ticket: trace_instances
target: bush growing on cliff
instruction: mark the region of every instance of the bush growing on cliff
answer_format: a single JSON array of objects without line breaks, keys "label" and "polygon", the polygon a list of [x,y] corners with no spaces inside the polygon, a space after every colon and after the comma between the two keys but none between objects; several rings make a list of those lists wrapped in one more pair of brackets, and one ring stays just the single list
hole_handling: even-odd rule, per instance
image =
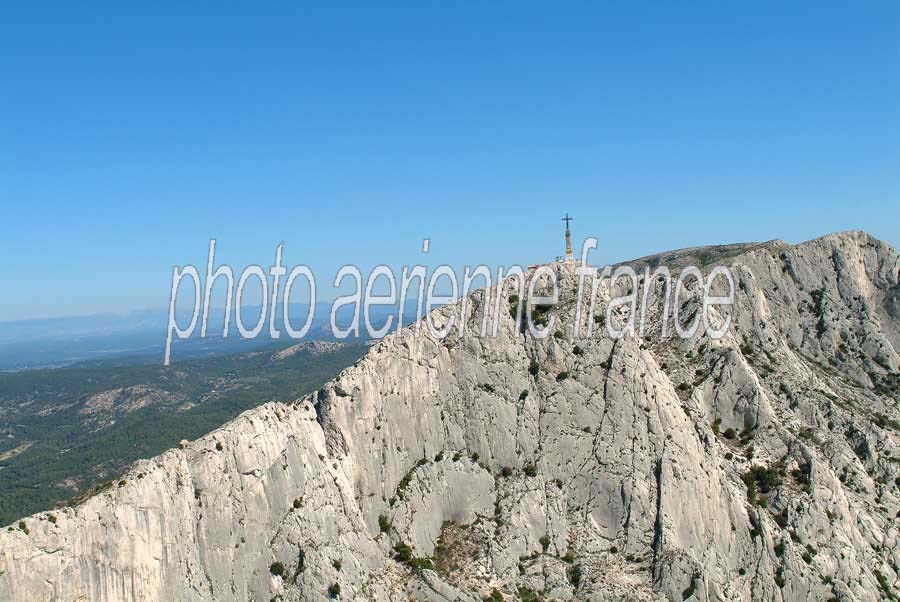
[{"label": "bush growing on cliff", "polygon": [[395,556],[394,557],[397,561],[406,563],[410,561],[413,557],[413,553],[412,549],[409,545],[402,542],[398,542],[394,547]]},{"label": "bush growing on cliff", "polygon": [[571,585],[576,588],[579,586],[582,578],[582,569],[580,565],[573,565],[567,568],[567,577]]},{"label": "bush growing on cliff", "polygon": [[741,477],[747,488],[748,501],[755,504],[757,492],[767,494],[781,484],[781,479],[777,471],[768,467],[758,466],[754,466]]},{"label": "bush growing on cliff", "polygon": [[276,561],[270,565],[270,572],[273,576],[284,577],[285,569],[284,565],[280,562]]},{"label": "bush growing on cliff", "polygon": [[484,602],[504,602],[505,599],[501,592],[494,587],[489,595],[483,598]]},{"label": "bush growing on cliff", "polygon": [[518,591],[519,599],[523,602],[541,602],[542,598],[533,590],[526,586],[519,586]]},{"label": "bush growing on cliff", "polygon": [[405,564],[418,571],[423,570],[433,570],[434,566],[431,560],[427,558],[417,558],[414,554],[412,547],[405,543],[399,542],[394,547],[395,554],[394,559]]}]

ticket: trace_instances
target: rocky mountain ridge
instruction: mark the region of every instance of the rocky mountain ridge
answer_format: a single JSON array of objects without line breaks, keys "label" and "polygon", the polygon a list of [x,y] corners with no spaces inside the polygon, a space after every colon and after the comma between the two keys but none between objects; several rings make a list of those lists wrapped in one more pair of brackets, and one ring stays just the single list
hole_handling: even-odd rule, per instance
[{"label": "rocky mountain ridge", "polygon": [[[199,440],[134,465],[120,480],[69,508],[28,518],[0,532],[0,600],[419,600],[435,602],[493,600],[888,600],[900,597],[900,374],[900,259],[894,249],[862,232],[848,232],[796,245],[766,244],[734,249],[720,256],[732,269],[737,290],[730,331],[724,338],[659,336],[660,324],[674,311],[661,284],[652,278],[646,303],[650,332],[615,340],[603,335],[574,339],[577,279],[570,266],[554,264],[561,300],[544,316],[565,328],[542,340],[520,330],[511,316],[515,282],[500,286],[498,337],[452,334],[443,341],[409,328],[390,335],[318,392],[290,404],[270,403],[254,409]],[[597,316],[582,311],[580,329],[628,320],[621,305],[607,316],[605,302],[635,286],[621,280],[601,285]],[[467,305],[468,334],[496,307],[478,290]],[[696,283],[678,308],[682,316],[694,316],[701,305]],[[450,305],[435,311],[439,323],[460,308]]]}]

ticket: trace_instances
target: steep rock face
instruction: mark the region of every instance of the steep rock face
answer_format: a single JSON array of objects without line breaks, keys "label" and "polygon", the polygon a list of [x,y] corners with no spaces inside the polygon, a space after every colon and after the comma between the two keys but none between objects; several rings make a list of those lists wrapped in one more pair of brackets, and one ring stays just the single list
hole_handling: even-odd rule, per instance
[{"label": "steep rock face", "polygon": [[[480,290],[466,299],[464,336],[455,329],[443,341],[414,326],[389,336],[317,394],[290,404],[266,404],[193,443],[136,465],[119,481],[73,508],[37,515],[0,533],[0,600],[385,600],[476,601],[493,593],[521,600],[877,600],[899,595],[900,433],[900,260],[893,248],[855,231],[792,246],[780,242],[726,247],[727,252],[691,249],[691,258],[730,265],[735,278],[735,306],[710,309],[714,326],[730,316],[732,327],[723,338],[673,336],[674,311],[688,323],[701,308],[700,287],[690,280],[678,304],[654,276],[601,282],[592,312],[590,278],[581,290],[571,265],[552,265],[560,290],[560,301],[548,314],[552,336],[537,338],[518,329],[511,314],[517,281],[499,286],[500,300]],[[604,330],[628,323],[629,304],[619,304],[607,314],[607,302],[631,291],[648,318],[644,333],[613,340]],[[497,337],[477,337],[484,311],[498,326]],[[461,310],[458,305],[437,309],[435,322],[446,322]],[[644,257],[639,269],[661,263]]]}]

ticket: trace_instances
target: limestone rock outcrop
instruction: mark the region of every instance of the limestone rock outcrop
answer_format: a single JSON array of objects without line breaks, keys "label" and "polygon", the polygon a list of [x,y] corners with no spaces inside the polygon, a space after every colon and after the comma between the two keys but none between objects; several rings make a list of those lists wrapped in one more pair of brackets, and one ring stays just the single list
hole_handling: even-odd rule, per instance
[{"label": "limestone rock outcrop", "polygon": [[[591,285],[581,287],[571,264],[552,264],[560,301],[543,314],[552,334],[540,339],[516,326],[516,279],[467,298],[464,335],[455,329],[442,340],[415,326],[391,334],[315,394],[288,404],[266,403],[196,441],[135,465],[124,475],[73,507],[34,515],[0,532],[0,600],[201,601],[419,600],[424,601],[534,600],[871,601],[900,597],[900,259],[894,249],[864,233],[849,231],[793,246],[781,242],[691,251],[692,260],[729,266],[735,278],[735,305],[710,309],[714,323],[732,322],[723,338],[674,336],[675,312],[685,323],[699,315],[702,288],[693,280],[676,303],[662,281],[648,272],[599,284],[595,309],[589,312]],[[647,318],[644,332],[613,340],[605,330],[628,324],[628,304],[607,311],[607,302],[631,291]],[[499,325],[497,337],[477,335],[484,312]],[[460,314],[458,304],[436,309],[438,323]],[[644,258],[640,270],[660,262]]]}]

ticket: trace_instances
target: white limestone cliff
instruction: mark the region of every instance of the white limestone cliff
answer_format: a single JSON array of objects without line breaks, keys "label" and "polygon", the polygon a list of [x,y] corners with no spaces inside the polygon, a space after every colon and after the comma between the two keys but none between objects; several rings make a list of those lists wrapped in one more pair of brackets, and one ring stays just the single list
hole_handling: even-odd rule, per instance
[{"label": "white limestone cliff", "polygon": [[[648,332],[616,340],[597,332],[602,321],[582,309],[579,340],[572,338],[578,281],[570,266],[555,264],[561,300],[550,312],[560,334],[541,339],[519,332],[510,314],[511,281],[501,287],[498,337],[477,337],[486,292],[473,293],[467,306],[468,335],[437,340],[424,329],[405,329],[387,337],[318,393],[289,404],[269,403],[246,413],[205,437],[135,465],[117,481],[70,508],[37,514],[0,532],[0,600],[205,601],[393,600],[477,601],[493,594],[509,600],[706,600],[875,601],[900,596],[900,259],[892,248],[861,232],[851,231],[792,246],[777,242],[728,249],[725,260],[736,276],[736,298],[730,331],[723,339],[660,337],[664,295],[654,279],[648,301]],[[603,300],[628,292],[628,281],[598,290]],[[680,311],[685,319],[699,308],[695,285]],[[446,320],[459,307],[436,310]]]}]

